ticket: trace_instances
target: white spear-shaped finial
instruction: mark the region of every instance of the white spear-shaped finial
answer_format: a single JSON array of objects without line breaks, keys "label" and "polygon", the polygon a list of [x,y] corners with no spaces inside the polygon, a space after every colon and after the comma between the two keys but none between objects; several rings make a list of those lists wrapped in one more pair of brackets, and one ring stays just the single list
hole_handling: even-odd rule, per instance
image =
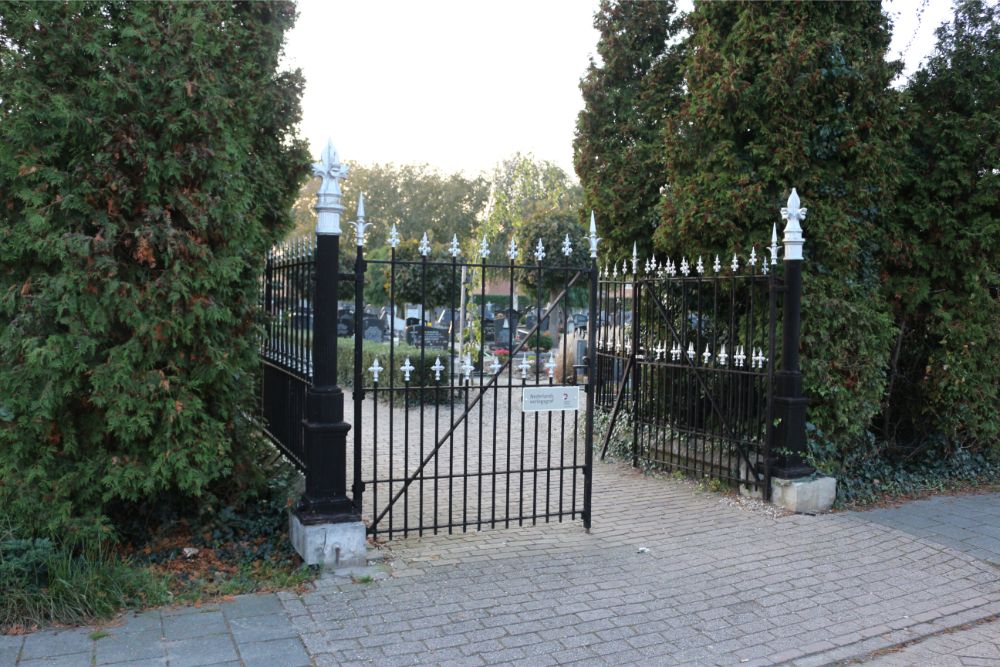
[{"label": "white spear-shaped finial", "polygon": [[416,369],[411,363],[409,357],[406,357],[404,364],[399,368],[404,374],[404,382],[409,382],[411,373]]},{"label": "white spear-shaped finial", "polygon": [[703,261],[702,256],[699,256],[696,265],[696,270],[698,274],[703,275],[705,271],[705,267]]},{"label": "white spear-shaped finial", "polygon": [[508,258],[512,261],[516,261],[519,253],[516,243],[515,237],[511,237],[509,245],[507,250],[507,254]]},{"label": "white spear-shaped finial", "polygon": [[549,355],[549,359],[544,365],[548,372],[548,376],[550,379],[554,378],[554,371],[557,366],[555,360],[554,353],[550,351]]},{"label": "white spear-shaped finial", "polygon": [[545,259],[546,253],[541,239],[539,238],[537,242],[534,254],[535,259],[540,263]]},{"label": "white spear-shaped finial", "polygon": [[732,259],[731,266],[732,270],[734,273],[738,271],[739,267],[739,262],[738,258],[736,254],[734,254]]},{"label": "white spear-shaped finial", "polygon": [[773,223],[772,228],[771,244],[769,250],[771,255],[770,260],[771,265],[777,265],[778,243],[777,236],[776,223]]},{"label": "white spear-shaped finial", "polygon": [[725,366],[728,359],[728,355],[726,352],[726,348],[725,344],[721,344],[721,349],[718,355],[718,360],[719,364]]},{"label": "white spear-shaped finial", "polygon": [[527,355],[523,355],[521,361],[518,365],[518,369],[522,372],[521,373],[522,380],[526,379],[529,368],[530,369],[531,365],[528,360]]},{"label": "white spear-shaped finial", "polygon": [[746,359],[745,349],[743,345],[736,346],[736,353],[734,359],[736,363],[736,367],[741,368],[744,366]]},{"label": "white spear-shaped finial", "polygon": [[562,251],[564,255],[568,257],[572,254],[572,245],[569,234],[567,233],[563,241],[562,246]]},{"label": "white spear-shaped finial", "polygon": [[800,208],[800,200],[795,188],[793,187],[786,206],[780,210],[782,217],[787,223],[784,231],[785,261],[802,260],[802,250],[804,239],[800,223],[806,218],[807,208]]},{"label": "white spear-shaped finial", "polygon": [[689,360],[693,360],[695,356],[695,351],[694,347],[693,342],[689,342],[688,348],[687,351],[687,356]]},{"label": "white spear-shaped finial", "polygon": [[682,353],[682,349],[679,343],[675,341],[672,346],[670,352],[672,361],[679,361]]},{"label": "white spear-shaped finial", "polygon": [[638,276],[638,264],[639,262],[638,257],[637,246],[637,242],[634,241],[631,261],[632,265],[633,276]]},{"label": "white spear-shaped finial", "polygon": [[372,373],[373,377],[373,381],[377,384],[379,380],[379,375],[384,369],[381,365],[377,357],[373,362],[372,366],[368,370]]},{"label": "white spear-shaped finial", "polygon": [[440,357],[436,357],[435,362],[431,369],[435,374],[435,381],[439,382],[441,378],[441,372],[445,369],[441,362]]},{"label": "white spear-shaped finial", "polygon": [[427,232],[424,232],[420,243],[418,249],[421,255],[426,257],[430,254],[431,248]]},{"label": "white spear-shaped finial", "polygon": [[374,223],[369,223],[365,222],[364,195],[362,192],[359,197],[357,212],[357,220],[350,223],[354,228],[357,246],[362,248],[365,244],[366,238],[366,233],[368,229]]},{"label": "white spear-shaped finial", "polygon": [[388,242],[391,248],[395,249],[399,246],[400,240],[400,236],[399,236],[397,227],[394,223],[391,228],[390,233],[388,237]]},{"label": "white spear-shaped finial", "polygon": [[498,373],[501,368],[501,365],[498,357],[494,355],[490,364],[490,370],[494,375]]},{"label": "white spear-shaped finial", "polygon": [[466,354],[465,358],[459,370],[465,375],[465,380],[468,382],[471,378],[471,374],[474,367],[471,362],[471,354]]},{"label": "white spear-shaped finial", "polygon": [[450,253],[453,258],[457,258],[460,254],[460,250],[459,243],[457,238],[457,234],[453,234],[453,238],[450,243],[449,250]]},{"label": "white spear-shaped finial", "polygon": [[713,269],[715,273],[720,273],[722,267],[718,253],[715,257],[715,260],[713,265]]},{"label": "white spear-shaped finial", "polygon": [[754,245],[752,246],[751,251],[749,258],[748,263],[751,267],[755,267],[757,261],[757,257]]},{"label": "white spear-shaped finial", "polygon": [[709,349],[709,344],[706,344],[705,349],[702,355],[703,360],[703,364],[707,365],[711,359],[712,355]]},{"label": "white spear-shaped finial", "polygon": [[680,271],[684,276],[688,276],[690,272],[690,266],[686,258],[687,257],[683,257],[680,267]]},{"label": "white spear-shaped finial", "polygon": [[484,259],[488,258],[490,254],[489,244],[487,240],[486,235],[484,235],[480,243],[479,250],[480,258]]},{"label": "white spear-shaped finial", "polygon": [[589,234],[590,252],[590,257],[595,260],[597,256],[598,244],[601,239],[597,235],[596,225],[594,213],[592,209],[591,213]]}]

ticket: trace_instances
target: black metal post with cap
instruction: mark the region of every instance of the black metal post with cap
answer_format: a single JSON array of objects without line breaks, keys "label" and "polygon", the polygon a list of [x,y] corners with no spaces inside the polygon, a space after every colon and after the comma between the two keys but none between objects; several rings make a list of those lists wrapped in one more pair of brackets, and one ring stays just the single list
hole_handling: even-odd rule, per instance
[{"label": "black metal post with cap", "polygon": [[293,512],[303,525],[360,521],[360,516],[351,499],[347,496],[346,475],[346,454],[347,434],[352,426],[344,421],[344,393],[337,383],[337,343],[340,218],[342,211],[340,181],[347,177],[348,167],[340,164],[338,155],[332,143],[328,143],[319,163],[313,165],[313,173],[323,179],[317,195],[317,240],[315,260],[315,294],[313,302],[312,358],[312,386],[307,390],[304,427],[305,493]]},{"label": "black metal post with cap", "polygon": [[811,475],[815,470],[806,463],[806,409],[809,403],[802,390],[802,374],[799,367],[799,360],[803,246],[804,242],[800,222],[805,218],[807,209],[801,208],[798,194],[793,187],[785,208],[780,211],[786,222],[783,239],[785,250],[782,346],[781,370],[775,372],[775,412],[777,423],[774,441],[777,451],[771,470],[771,476],[783,479],[797,479]]}]

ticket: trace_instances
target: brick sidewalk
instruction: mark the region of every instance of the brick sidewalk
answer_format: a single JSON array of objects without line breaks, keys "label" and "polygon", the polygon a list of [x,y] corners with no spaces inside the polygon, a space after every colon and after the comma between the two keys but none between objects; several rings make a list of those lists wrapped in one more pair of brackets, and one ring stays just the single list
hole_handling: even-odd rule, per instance
[{"label": "brick sidewalk", "polygon": [[[690,483],[646,477],[622,466],[596,466],[593,532],[585,534],[579,522],[403,541],[388,548],[390,577],[365,584],[327,574],[311,593],[243,597],[218,607],[146,612],[95,642],[84,631],[44,632],[0,641],[0,666],[109,664],[114,658],[131,659],[128,665],[180,665],[413,664],[417,663],[546,665],[579,661],[583,664],[816,665],[837,663],[1000,613],[1000,569],[965,553],[849,513],[772,518],[769,513],[743,509],[716,495],[697,493]],[[37,662],[43,654],[56,660]]]}]

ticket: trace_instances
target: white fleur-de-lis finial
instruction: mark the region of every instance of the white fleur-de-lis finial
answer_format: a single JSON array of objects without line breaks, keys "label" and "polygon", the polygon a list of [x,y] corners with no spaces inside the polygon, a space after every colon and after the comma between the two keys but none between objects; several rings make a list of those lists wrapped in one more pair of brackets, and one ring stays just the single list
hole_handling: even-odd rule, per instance
[{"label": "white fleur-de-lis finial", "polygon": [[650,273],[655,273],[657,270],[658,266],[655,254],[651,256],[650,263]]},{"label": "white fleur-de-lis finial", "polygon": [[713,265],[713,269],[715,273],[720,273],[722,267],[718,253],[715,257],[714,263]]},{"label": "white fleur-de-lis finial", "polygon": [[672,277],[676,275],[677,271],[676,266],[673,260],[668,257],[666,263],[666,273]]},{"label": "white fleur-de-lis finial", "polygon": [[777,237],[776,222],[772,227],[771,245],[769,250],[771,255],[770,260],[771,265],[777,265],[778,244]]},{"label": "white fleur-de-lis finial", "polygon": [[705,270],[703,260],[701,256],[699,256],[696,265],[696,270],[698,274],[704,274]]},{"label": "white fleur-de-lis finial", "polygon": [[539,263],[545,259],[546,253],[541,239],[539,238],[536,245],[534,253],[535,258]]},{"label": "white fleur-de-lis finial", "polygon": [[572,245],[569,234],[567,233],[564,238],[562,245],[562,251],[565,257],[569,257],[572,253]]},{"label": "white fleur-de-lis finial", "polygon": [[435,381],[440,381],[441,377],[441,373],[445,368],[441,362],[440,357],[436,357],[435,362],[431,369],[435,374]]},{"label": "white fleur-de-lis finial", "polygon": [[411,363],[409,357],[406,357],[404,364],[399,368],[404,374],[404,382],[409,382],[411,373],[416,369]]},{"label": "white fleur-de-lis finial", "polygon": [[744,346],[740,345],[736,347],[736,353],[734,356],[734,360],[736,364],[736,367],[740,368],[744,367],[745,362],[747,357],[746,358],[745,350]]},{"label": "white fleur-de-lis finial", "polygon": [[557,365],[555,361],[554,353],[550,351],[549,355],[549,359],[544,365],[548,372],[548,376],[550,379],[554,378],[554,371]]},{"label": "white fleur-de-lis finial", "polygon": [[482,259],[488,258],[490,254],[489,244],[485,235],[484,235],[480,243],[479,250],[479,254]]},{"label": "white fleur-de-lis finial", "polygon": [[661,340],[654,349],[656,355],[655,359],[658,361],[661,359],[666,351],[666,348]]},{"label": "white fleur-de-lis finial", "polygon": [[518,257],[519,252],[517,247],[515,238],[511,237],[507,251],[508,258],[512,261],[516,261]]},{"label": "white fleur-de-lis finial", "polygon": [[763,369],[766,362],[767,358],[763,353],[763,348],[757,348],[756,352],[753,357],[754,367],[758,368]]},{"label": "white fleur-de-lis finial", "polygon": [[317,192],[317,202],[315,206],[317,213],[317,220],[316,233],[323,235],[341,235],[340,216],[344,209],[341,202],[342,192],[340,182],[348,177],[349,167],[340,163],[339,155],[331,140],[329,139],[319,162],[311,165],[313,174],[321,177],[322,182]]},{"label": "white fleur-de-lis finial", "polygon": [[459,241],[458,243],[457,234],[453,234],[453,238],[450,243],[449,250],[451,257],[456,258],[459,256],[460,252]]},{"label": "white fleur-de-lis finial", "polygon": [[787,223],[784,231],[785,261],[802,260],[802,250],[804,239],[800,223],[806,218],[807,208],[800,208],[800,200],[795,188],[793,187],[786,206],[781,209],[781,216]]},{"label": "white fleur-de-lis finial", "polygon": [[626,276],[628,272],[628,268],[627,261],[626,259],[623,259],[622,268],[622,276]]},{"label": "white fleur-de-lis finial", "polygon": [[683,257],[680,267],[680,271],[684,276],[688,276],[690,272],[690,266],[687,261],[686,257]]},{"label": "white fleur-de-lis finial", "polygon": [[528,360],[527,355],[523,355],[521,361],[518,366],[518,368],[521,372],[522,379],[526,379],[529,368],[530,369],[531,365]]},{"label": "white fleur-de-lis finial", "polygon": [[703,364],[707,365],[712,357],[712,354],[709,349],[709,345],[706,343],[705,349],[702,355],[703,360]]},{"label": "white fleur-de-lis finial", "polygon": [[748,260],[748,264],[752,267],[755,267],[757,262],[757,257],[755,247],[752,246],[750,255]]},{"label": "white fleur-de-lis finial", "polygon": [[617,278],[618,276],[618,267],[616,263],[612,265],[612,278]]},{"label": "white fleur-de-lis finial", "polygon": [[739,267],[739,262],[738,258],[736,254],[734,254],[732,259],[731,266],[732,270],[734,273],[738,271]]},{"label": "white fleur-de-lis finial", "polygon": [[468,382],[471,378],[471,374],[474,367],[471,362],[471,354],[467,354],[459,370],[465,375],[465,380]]},{"label": "white fleur-de-lis finial", "polygon": [[589,234],[590,252],[590,257],[596,260],[598,248],[598,244],[601,239],[597,237],[597,233],[594,213],[592,209],[591,214]]},{"label": "white fleur-de-lis finial", "polygon": [[639,262],[637,248],[637,242],[634,242],[633,246],[632,257],[631,261],[632,265],[633,276],[638,276],[638,264]]},{"label": "white fleur-de-lis finial", "polygon": [[400,236],[399,236],[397,227],[394,223],[391,228],[390,233],[388,237],[388,242],[391,248],[395,249],[399,246],[400,240]]},{"label": "white fleur-de-lis finial", "polygon": [[425,231],[420,242],[418,249],[422,256],[427,257],[431,251],[431,247],[429,241],[428,235]]},{"label": "white fleur-de-lis finial", "polygon": [[493,356],[492,360],[490,364],[490,370],[493,375],[497,374],[501,368],[501,365],[497,356]]},{"label": "white fleur-de-lis finial", "polygon": [[721,344],[721,349],[718,355],[718,360],[719,364],[725,366],[728,359],[728,355],[726,352],[726,348],[725,344]]},{"label": "white fleur-de-lis finial", "polygon": [[687,356],[689,360],[693,360],[695,356],[696,353],[694,347],[693,342],[689,342],[688,348],[687,351]]},{"label": "white fleur-de-lis finial", "polygon": [[682,349],[679,343],[675,341],[670,351],[672,361],[679,361],[682,353]]},{"label": "white fleur-de-lis finial", "polygon": [[357,212],[357,221],[349,223],[354,227],[357,247],[364,247],[366,240],[366,233],[368,229],[374,223],[369,223],[365,222],[364,195],[362,192],[359,197]]},{"label": "white fleur-de-lis finial", "polygon": [[378,383],[379,379],[379,375],[384,369],[381,365],[377,357],[373,362],[372,366],[368,369],[372,374],[374,383]]}]

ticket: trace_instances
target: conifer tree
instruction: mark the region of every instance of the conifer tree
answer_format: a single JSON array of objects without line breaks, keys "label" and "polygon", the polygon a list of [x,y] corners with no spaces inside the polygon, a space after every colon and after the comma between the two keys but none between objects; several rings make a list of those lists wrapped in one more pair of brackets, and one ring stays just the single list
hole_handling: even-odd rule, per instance
[{"label": "conifer tree", "polygon": [[1000,451],[1000,419],[996,413],[1000,400],[1000,263],[1000,115],[1000,6],[980,0],[963,0],[956,4],[953,23],[939,27],[937,49],[925,66],[915,74],[906,90],[911,126],[902,187],[891,233],[886,236],[889,280],[886,287],[900,328],[892,359],[890,389],[882,422],[884,438],[907,450],[943,441],[946,445]]},{"label": "conifer tree", "polygon": [[843,448],[856,444],[880,406],[893,329],[880,286],[880,243],[885,224],[882,209],[892,201],[897,170],[898,119],[896,99],[889,86],[899,67],[885,58],[890,39],[889,24],[878,2],[787,3],[783,2],[698,3],[690,16],[685,79],[687,96],[678,113],[670,117],[664,134],[666,171],[661,223],[654,238],[657,250],[671,254],[699,252],[747,254],[751,243],[765,244],[792,187],[796,187],[810,213],[804,224],[806,247],[802,335],[803,370],[812,403],[808,417]]},{"label": "conifer tree", "polygon": [[597,47],[600,62],[592,61],[580,84],[585,106],[578,116],[574,150],[575,169],[585,193],[585,209],[595,211],[609,254],[629,253],[635,241],[646,254],[651,250],[651,236],[659,221],[656,209],[665,175],[662,132],[666,116],[677,108],[681,99],[682,48],[678,39],[681,23],[673,0],[658,2],[633,2],[618,0],[603,0],[593,22],[601,35]]},{"label": "conifer tree", "polygon": [[245,416],[252,412],[258,340],[258,280],[266,249],[290,228],[290,207],[308,167],[308,152],[295,135],[303,78],[277,70],[284,36],[295,20],[292,3],[231,2],[149,3],[103,2],[5,3],[0,7],[0,396],[0,505],[27,531],[98,518],[107,502],[147,500],[165,492],[189,497],[203,493],[214,482],[252,468],[254,453]]}]

